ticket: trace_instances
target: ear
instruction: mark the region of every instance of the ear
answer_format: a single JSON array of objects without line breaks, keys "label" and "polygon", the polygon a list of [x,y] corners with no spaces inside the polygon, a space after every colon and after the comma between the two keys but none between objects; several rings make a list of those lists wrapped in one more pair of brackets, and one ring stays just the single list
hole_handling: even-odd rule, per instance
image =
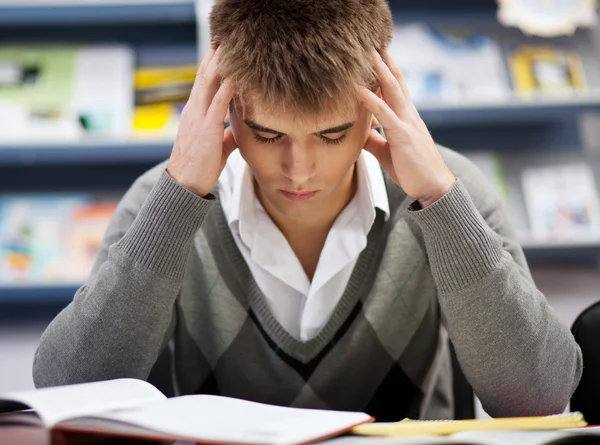
[{"label": "ear", "polygon": [[380,127],[381,125],[375,116],[374,114],[372,117],[371,123],[371,127],[374,128]]},{"label": "ear", "polygon": [[230,124],[230,109],[232,108],[228,107],[227,110],[226,116],[224,122],[228,124]]}]

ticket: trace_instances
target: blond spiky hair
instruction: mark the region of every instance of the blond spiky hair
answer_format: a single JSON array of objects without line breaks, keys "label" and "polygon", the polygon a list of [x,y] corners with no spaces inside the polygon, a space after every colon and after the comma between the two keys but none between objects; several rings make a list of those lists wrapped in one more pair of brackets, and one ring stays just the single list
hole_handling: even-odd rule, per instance
[{"label": "blond spiky hair", "polygon": [[374,48],[381,52],[387,48],[392,36],[392,16],[386,0],[217,0],[210,15],[210,25],[213,44],[221,47],[219,74],[236,82],[236,96],[243,101],[255,96],[263,105],[286,108],[296,112],[318,113],[347,105],[354,100],[353,92],[357,84],[374,89],[377,83],[370,51]]}]

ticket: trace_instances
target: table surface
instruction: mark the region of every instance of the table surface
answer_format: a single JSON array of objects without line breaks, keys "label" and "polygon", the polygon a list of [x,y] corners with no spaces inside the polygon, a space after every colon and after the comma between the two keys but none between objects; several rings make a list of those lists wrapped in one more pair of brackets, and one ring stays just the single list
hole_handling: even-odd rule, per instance
[{"label": "table surface", "polygon": [[[0,445],[191,445],[178,442],[163,442],[139,440],[111,438],[83,435],[74,435],[52,434],[46,429],[40,427],[16,426],[1,426],[0,431]],[[395,440],[391,438],[375,437],[345,436],[322,442],[317,445],[391,445]],[[567,442],[572,445],[581,444],[595,444],[600,443],[597,439],[600,437],[600,426],[582,429],[593,437],[580,438],[580,440],[570,437]],[[415,440],[413,444],[418,443],[422,445],[427,444],[426,440]],[[514,445],[514,436],[506,444]],[[528,432],[533,435],[541,432]],[[528,439],[529,444],[534,442]]]},{"label": "table surface", "polygon": [[[51,435],[49,431],[40,427],[14,426],[4,426],[0,428],[0,445],[158,445],[190,445],[179,443],[170,443],[151,441],[110,438],[103,438],[96,436],[86,436],[82,435],[74,436]],[[345,436],[331,439],[321,444],[326,445],[380,445],[385,442],[389,443],[389,439],[385,438],[371,438],[355,436]]]},{"label": "table surface", "polygon": [[106,445],[151,445],[162,444],[161,442],[111,438],[104,438],[96,436],[88,436],[80,435],[68,437],[61,435],[50,434],[49,430],[39,427],[15,426],[4,426],[0,428],[0,445]]}]

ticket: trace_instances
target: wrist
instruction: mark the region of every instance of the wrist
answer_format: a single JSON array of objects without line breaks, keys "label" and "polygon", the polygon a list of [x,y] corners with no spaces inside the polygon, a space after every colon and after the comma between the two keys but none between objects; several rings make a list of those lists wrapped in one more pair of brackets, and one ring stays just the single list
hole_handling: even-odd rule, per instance
[{"label": "wrist", "polygon": [[437,185],[429,191],[424,195],[422,197],[416,198],[418,202],[422,209],[424,209],[430,206],[447,194],[456,182],[456,178],[454,175],[450,174],[447,179]]},{"label": "wrist", "polygon": [[168,165],[165,170],[168,175],[176,182],[182,187],[191,192],[201,197],[205,197],[211,193],[212,187],[208,187],[199,185],[192,185],[191,181],[187,181],[183,179],[178,175],[174,174],[170,169]]}]

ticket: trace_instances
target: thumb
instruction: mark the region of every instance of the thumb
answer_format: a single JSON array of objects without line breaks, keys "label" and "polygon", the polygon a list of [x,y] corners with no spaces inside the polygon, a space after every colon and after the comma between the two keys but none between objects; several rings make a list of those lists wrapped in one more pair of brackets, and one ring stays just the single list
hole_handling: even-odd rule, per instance
[{"label": "thumb", "polygon": [[394,179],[395,175],[389,145],[386,139],[375,129],[371,129],[369,136],[363,148],[373,154],[377,159],[385,171]]},{"label": "thumb", "polygon": [[372,153],[375,157],[379,159],[379,155],[384,153],[385,151],[389,151],[387,147],[387,141],[376,129],[372,128],[369,133],[368,137],[363,147],[368,151]]},{"label": "thumb", "polygon": [[231,126],[229,126],[224,130],[223,141],[223,155],[225,159],[237,148],[237,143],[234,136]]}]

